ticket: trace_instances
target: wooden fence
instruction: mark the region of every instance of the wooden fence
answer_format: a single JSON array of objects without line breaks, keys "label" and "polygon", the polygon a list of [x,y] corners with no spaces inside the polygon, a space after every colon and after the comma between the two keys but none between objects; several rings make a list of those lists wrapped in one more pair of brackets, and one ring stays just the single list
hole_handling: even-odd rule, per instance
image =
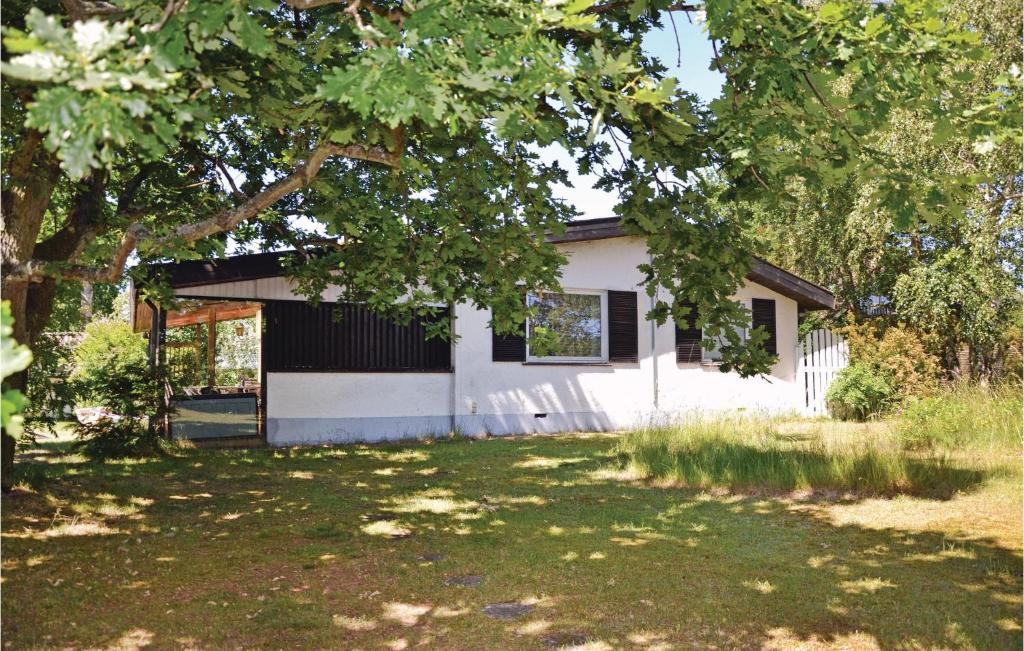
[{"label": "wooden fence", "polygon": [[849,364],[849,352],[847,342],[838,334],[826,329],[819,329],[808,333],[802,342],[798,343],[796,352],[798,381],[803,381],[805,398],[804,403],[805,414],[815,416],[822,416],[828,414],[825,398],[828,389],[838,373]]}]

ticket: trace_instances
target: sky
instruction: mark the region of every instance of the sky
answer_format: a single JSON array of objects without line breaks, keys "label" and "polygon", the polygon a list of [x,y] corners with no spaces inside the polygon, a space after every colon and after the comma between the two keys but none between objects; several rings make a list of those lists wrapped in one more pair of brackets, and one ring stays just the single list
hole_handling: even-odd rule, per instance
[{"label": "sky", "polygon": [[[675,14],[675,33],[666,13],[664,29],[650,32],[644,40],[643,45],[645,52],[658,58],[678,80],[678,87],[694,93],[706,103],[719,96],[725,77],[716,70],[710,70],[713,54],[712,46],[702,25],[691,21],[686,13]],[[556,196],[574,205],[581,214],[577,219],[593,219],[612,216],[611,210],[617,201],[615,196],[593,188],[596,177],[575,174],[575,165],[566,152],[560,148],[550,148],[541,155],[547,160],[558,160],[563,169],[569,170],[572,187],[556,186],[553,191]],[[678,33],[678,47],[675,39]]]}]

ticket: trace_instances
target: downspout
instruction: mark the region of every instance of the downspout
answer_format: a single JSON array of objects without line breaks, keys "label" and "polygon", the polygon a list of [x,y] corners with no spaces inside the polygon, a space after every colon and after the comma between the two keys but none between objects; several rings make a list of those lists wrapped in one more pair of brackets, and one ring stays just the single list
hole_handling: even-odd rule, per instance
[{"label": "downspout", "polygon": [[[655,319],[648,319],[650,324],[651,342],[652,375],[653,391],[653,407],[656,414],[660,408],[659,393],[659,385],[658,358],[656,352],[656,339],[657,325]],[[656,303],[657,287],[654,295],[649,296],[649,300],[650,310],[653,312]],[[653,254],[649,252],[649,262],[652,268],[654,264]]]},{"label": "downspout", "polygon": [[456,413],[457,397],[456,374],[459,366],[457,356],[456,313],[455,306],[453,303],[450,307],[450,334],[451,358],[450,381],[449,406],[449,434],[456,434]]}]

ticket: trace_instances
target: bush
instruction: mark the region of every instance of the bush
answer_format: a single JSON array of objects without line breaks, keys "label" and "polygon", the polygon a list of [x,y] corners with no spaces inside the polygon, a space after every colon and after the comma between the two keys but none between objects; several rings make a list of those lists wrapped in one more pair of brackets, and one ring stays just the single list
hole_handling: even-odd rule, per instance
[{"label": "bush", "polygon": [[897,427],[898,435],[903,448],[953,451],[963,449],[979,451],[1008,451],[1019,453],[1022,435],[1021,411],[1024,406],[1019,387],[1009,386],[987,387],[963,383],[941,394],[909,402],[901,414]]},{"label": "bush", "polygon": [[862,362],[853,364],[839,372],[829,388],[826,397],[829,410],[833,417],[846,420],[866,420],[871,417],[883,414],[891,408],[894,396],[893,388],[887,377],[868,364]]},{"label": "bush", "polygon": [[913,329],[902,326],[879,327],[876,322],[847,326],[839,330],[849,344],[851,364],[864,364],[888,380],[893,393],[893,406],[897,405],[912,397],[926,396],[935,392],[943,375],[943,368],[935,351],[940,346],[933,338]]},{"label": "bush", "polygon": [[150,427],[150,418],[156,415],[156,422],[166,413],[164,402],[165,380],[161,369],[151,369],[146,365],[117,365],[116,370],[101,370],[92,377],[89,384],[89,392],[97,402],[111,412],[113,416],[100,418],[76,425],[76,433],[81,439],[80,446],[87,455],[100,458],[111,458],[153,454],[159,450],[159,430]]},{"label": "bush", "polygon": [[148,364],[145,341],[126,324],[112,321],[98,321],[88,325],[83,339],[75,351],[75,368],[72,379],[79,406],[97,406],[105,408],[112,416],[95,418],[76,426],[76,433],[82,440],[80,445],[89,456],[105,458],[154,453],[158,448],[158,433],[148,425],[150,417],[164,415],[165,375],[161,369],[151,369]]},{"label": "bush", "polygon": [[141,335],[134,332],[127,323],[110,320],[99,320],[86,325],[84,337],[74,350],[74,369],[71,379],[75,386],[79,406],[91,406],[102,405],[99,395],[110,376],[115,375],[119,369],[138,369],[148,366],[147,344]]},{"label": "bush", "polygon": [[55,432],[56,421],[67,418],[69,409],[74,406],[76,396],[69,378],[74,369],[74,349],[79,338],[77,333],[43,333],[37,340],[33,348],[34,363],[28,370],[27,395],[29,402],[29,407],[26,413],[26,429],[32,434],[37,434],[43,431]]}]

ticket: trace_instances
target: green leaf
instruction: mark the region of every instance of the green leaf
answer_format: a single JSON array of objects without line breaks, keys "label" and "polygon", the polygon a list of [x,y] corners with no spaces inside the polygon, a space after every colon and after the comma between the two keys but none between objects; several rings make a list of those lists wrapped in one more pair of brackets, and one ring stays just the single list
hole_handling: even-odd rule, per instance
[{"label": "green leaf", "polygon": [[592,120],[587,134],[586,143],[588,146],[593,144],[603,124],[603,120],[604,116],[603,112],[604,108],[600,108],[597,112]]}]

